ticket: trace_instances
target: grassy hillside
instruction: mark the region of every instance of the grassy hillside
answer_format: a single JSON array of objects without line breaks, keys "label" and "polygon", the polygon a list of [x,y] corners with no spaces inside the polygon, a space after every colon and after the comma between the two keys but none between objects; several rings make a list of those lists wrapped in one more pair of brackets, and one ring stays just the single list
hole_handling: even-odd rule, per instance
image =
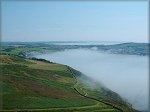
[{"label": "grassy hillside", "polygon": [[[6,111],[10,110],[15,111],[15,110],[26,111],[39,111],[44,112],[42,111],[51,112],[119,112],[122,111],[131,112],[135,111],[128,106],[117,94],[105,88],[99,87],[102,89],[93,89],[88,86],[84,83],[82,79],[84,76],[79,72],[65,65],[48,62],[41,60],[42,61],[27,59],[12,55],[8,55],[2,54],[4,55],[0,55],[0,59],[1,61],[0,66],[2,71],[0,77],[0,87],[2,87],[2,93],[1,91],[0,96],[2,99],[2,111]],[[87,80],[92,80],[88,78],[83,78]],[[95,82],[91,82],[94,84],[99,85]],[[121,105],[118,104],[121,103]]]}]

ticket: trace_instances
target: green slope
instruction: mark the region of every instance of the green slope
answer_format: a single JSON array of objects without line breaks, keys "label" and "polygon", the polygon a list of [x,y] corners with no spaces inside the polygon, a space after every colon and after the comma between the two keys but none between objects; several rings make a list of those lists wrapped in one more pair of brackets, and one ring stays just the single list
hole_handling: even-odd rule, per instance
[{"label": "green slope", "polygon": [[[103,88],[103,93],[98,90],[89,88],[84,84],[80,78],[82,75],[81,73],[65,65],[64,65],[42,61],[25,59],[17,56],[10,55],[6,55],[2,54],[4,55],[0,55],[0,59],[1,61],[0,65],[2,72],[0,76],[1,81],[0,82],[0,87],[2,87],[2,92],[1,90],[0,96],[2,99],[2,107],[1,111],[13,111],[17,110],[24,111],[32,111],[63,112],[112,112],[123,111],[130,112],[135,110],[128,108],[130,107],[117,96],[113,97],[115,93],[109,90]],[[109,92],[110,95],[104,95]],[[117,103],[116,103],[115,99],[118,98]],[[121,105],[118,104],[121,103]],[[92,79],[87,79],[90,80]]]}]

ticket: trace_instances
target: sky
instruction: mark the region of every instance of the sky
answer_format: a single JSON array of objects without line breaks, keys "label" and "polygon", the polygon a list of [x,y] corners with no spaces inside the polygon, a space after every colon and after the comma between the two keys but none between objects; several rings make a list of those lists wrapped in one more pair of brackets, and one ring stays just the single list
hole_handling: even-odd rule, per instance
[{"label": "sky", "polygon": [[17,41],[26,42],[43,41],[47,41],[45,42],[52,41],[113,41],[118,42],[122,41],[129,42],[148,42],[148,1],[137,1],[133,2],[129,1],[92,1],[69,1],[39,1],[3,1],[2,4],[2,41],[10,41],[8,42]]}]

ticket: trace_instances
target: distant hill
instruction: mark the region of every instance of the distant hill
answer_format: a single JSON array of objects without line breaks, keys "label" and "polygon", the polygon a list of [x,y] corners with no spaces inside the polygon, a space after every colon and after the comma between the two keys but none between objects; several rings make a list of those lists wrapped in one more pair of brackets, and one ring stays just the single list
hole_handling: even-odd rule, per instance
[{"label": "distant hill", "polygon": [[29,56],[31,52],[51,52],[62,51],[68,49],[88,49],[93,50],[102,51],[115,54],[132,55],[146,56],[149,55],[150,49],[149,50],[150,44],[148,43],[126,43],[110,45],[53,45],[42,42],[35,42],[31,43],[31,42],[22,43],[16,42],[12,42],[14,43],[2,43],[2,44],[1,48],[2,52],[6,53],[10,53],[15,54],[22,56]]},{"label": "distant hill", "polygon": [[111,53],[120,54],[135,55],[141,55],[146,56],[144,55],[149,55],[149,50],[150,52],[149,45],[150,44],[142,43],[122,43],[124,44],[109,45],[103,47],[99,47],[99,50],[105,50],[111,52]]},{"label": "distant hill", "polygon": [[[42,111],[49,112],[122,112],[120,111],[127,112],[135,112],[135,110],[131,108],[131,105],[126,102],[116,93],[104,87],[100,84],[89,78],[85,76],[80,72],[68,66],[50,62],[45,60],[39,59],[27,59],[20,57],[16,55],[2,53],[0,56],[0,61],[1,59],[0,65],[2,72],[0,76],[0,88],[1,86],[3,91],[0,93],[0,97],[2,98],[2,111],[12,110],[13,111],[35,111],[44,112]],[[93,89],[93,84],[97,86]]]}]

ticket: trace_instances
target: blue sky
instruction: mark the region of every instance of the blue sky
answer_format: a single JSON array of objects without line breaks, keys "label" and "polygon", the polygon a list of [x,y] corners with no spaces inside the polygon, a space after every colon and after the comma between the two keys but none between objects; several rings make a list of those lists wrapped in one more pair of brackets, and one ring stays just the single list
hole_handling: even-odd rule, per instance
[{"label": "blue sky", "polygon": [[69,2],[65,1],[62,2],[58,1],[54,2],[50,1],[26,2],[10,1],[2,1],[2,41],[24,41],[22,42],[29,41],[121,41],[144,42],[148,42],[148,2],[144,1],[138,2],[130,2],[132,1],[127,2],[123,2],[112,1],[114,2],[106,1],[108,2],[100,1],[94,1],[96,2],[88,1]]}]

